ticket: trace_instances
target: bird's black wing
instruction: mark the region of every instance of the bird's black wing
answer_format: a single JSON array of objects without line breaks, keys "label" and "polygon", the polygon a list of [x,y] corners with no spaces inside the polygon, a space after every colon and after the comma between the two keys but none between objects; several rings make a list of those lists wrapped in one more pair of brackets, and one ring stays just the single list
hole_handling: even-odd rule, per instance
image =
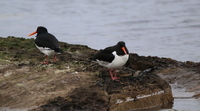
[{"label": "bird's black wing", "polygon": [[99,60],[107,62],[112,62],[114,59],[114,55],[111,53],[105,53],[102,51],[101,51],[95,55],[93,59],[96,60],[98,59]]},{"label": "bird's black wing", "polygon": [[47,47],[53,50],[57,49],[58,47],[59,49],[59,43],[57,39],[55,38],[56,37],[51,34],[47,33],[44,34],[42,34],[38,35],[36,39],[35,40],[36,45],[40,47]]}]

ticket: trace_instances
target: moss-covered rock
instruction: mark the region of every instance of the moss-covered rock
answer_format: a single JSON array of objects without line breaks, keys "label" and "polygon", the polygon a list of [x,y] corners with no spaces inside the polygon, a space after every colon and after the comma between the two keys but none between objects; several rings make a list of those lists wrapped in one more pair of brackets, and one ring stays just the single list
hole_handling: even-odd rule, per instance
[{"label": "moss-covered rock", "polygon": [[[140,56],[136,54],[130,54],[130,58],[125,67],[117,71],[118,76],[120,77],[120,81],[112,81],[109,76],[106,68],[100,66],[91,60],[92,56],[98,52],[95,50],[83,45],[76,45],[60,42],[60,47],[65,52],[59,55],[58,56],[59,61],[46,65],[41,64],[44,58],[43,54],[34,46],[34,39],[29,39],[13,37],[8,37],[6,38],[0,38],[0,75],[0,106],[14,108],[29,108],[29,110],[62,110],[99,110],[119,111],[151,107],[160,104],[168,103],[173,101],[170,85],[167,82],[156,75],[168,68],[181,67],[189,67],[198,72],[198,63],[188,62],[184,63],[168,58],[150,57]],[[37,108],[33,108],[32,106],[38,106]]]}]

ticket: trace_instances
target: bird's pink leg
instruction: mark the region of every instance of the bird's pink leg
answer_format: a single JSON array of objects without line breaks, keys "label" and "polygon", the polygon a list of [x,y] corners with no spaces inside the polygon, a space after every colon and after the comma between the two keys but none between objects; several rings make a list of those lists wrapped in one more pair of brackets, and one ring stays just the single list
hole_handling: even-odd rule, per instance
[{"label": "bird's pink leg", "polygon": [[41,64],[49,64],[48,61],[48,56],[46,54],[45,59],[45,61]]},{"label": "bird's pink leg", "polygon": [[112,69],[109,69],[110,76],[112,80],[114,80],[113,76]]},{"label": "bird's pink leg", "polygon": [[[118,81],[119,78],[116,77],[116,74],[115,69],[109,69],[110,75],[112,80],[114,80]],[[114,76],[113,74],[114,71]]]},{"label": "bird's pink leg", "polygon": [[114,74],[113,78],[115,79],[113,80],[118,80],[119,79],[116,75],[116,71],[117,70],[113,69]]},{"label": "bird's pink leg", "polygon": [[52,61],[55,62],[59,60],[56,58],[56,54],[55,54]]}]

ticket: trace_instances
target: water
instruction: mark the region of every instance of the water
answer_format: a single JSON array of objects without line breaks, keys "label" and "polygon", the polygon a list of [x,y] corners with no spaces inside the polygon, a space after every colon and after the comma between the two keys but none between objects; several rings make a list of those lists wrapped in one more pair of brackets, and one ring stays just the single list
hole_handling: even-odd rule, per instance
[{"label": "water", "polygon": [[[0,2],[0,36],[5,37],[9,36],[26,37],[28,38],[28,34],[36,30],[36,26],[44,26],[61,41],[73,44],[83,44],[95,49],[101,49],[115,44],[121,40],[125,41],[130,52],[146,56],[153,56],[166,57],[182,61],[189,61],[200,62],[200,51],[199,53],[200,45],[200,12],[199,14],[200,6],[200,0],[5,0]],[[190,99],[175,99],[174,108],[182,110],[187,109],[185,104],[190,102],[194,108],[198,102],[198,100],[192,98]]]},{"label": "water", "polygon": [[172,91],[174,99],[174,102],[173,109],[175,109],[179,111],[199,111],[200,107],[200,97],[199,99],[195,99],[194,97],[191,97],[195,95],[195,93],[193,92],[186,92],[186,88],[180,88],[180,86],[176,84],[170,84],[172,87]]},{"label": "water", "polygon": [[1,24],[0,32],[0,36],[6,37],[10,36],[27,37],[28,34],[36,30],[36,27],[41,25],[47,27],[50,33],[54,34],[60,41],[75,44],[83,44],[95,49],[100,49],[114,45],[121,40],[125,41],[130,52],[146,56],[153,56],[166,57],[182,61],[189,61],[200,62],[200,52],[198,51],[200,48],[200,30],[200,1],[198,0],[41,0],[6,0],[0,2],[0,26]]}]

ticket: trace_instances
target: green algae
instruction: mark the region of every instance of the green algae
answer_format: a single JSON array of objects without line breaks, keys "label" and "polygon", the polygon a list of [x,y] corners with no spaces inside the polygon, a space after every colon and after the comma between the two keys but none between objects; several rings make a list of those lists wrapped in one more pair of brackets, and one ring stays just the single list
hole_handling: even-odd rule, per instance
[{"label": "green algae", "polygon": [[5,59],[10,60],[19,61],[24,59],[33,58],[33,57],[38,51],[35,47],[34,43],[34,39],[29,39],[21,38],[11,37],[12,36],[5,38],[0,37],[0,42],[1,46],[0,53],[0,59]]}]

